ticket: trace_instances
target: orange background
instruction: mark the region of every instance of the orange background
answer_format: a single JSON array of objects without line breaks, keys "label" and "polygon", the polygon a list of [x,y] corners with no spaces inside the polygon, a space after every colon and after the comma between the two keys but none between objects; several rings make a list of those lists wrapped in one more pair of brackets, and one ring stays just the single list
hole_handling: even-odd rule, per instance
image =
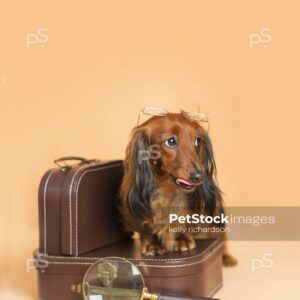
[{"label": "orange background", "polygon": [[[23,296],[10,296],[10,299],[31,299],[36,296],[34,271],[26,273],[26,261],[38,243],[37,212],[37,190],[40,178],[46,170],[53,167],[53,159],[66,155],[79,155],[91,158],[111,159],[123,158],[130,130],[136,123],[139,109],[148,105],[158,105],[173,111],[185,110],[195,111],[199,103],[202,112],[207,113],[211,122],[210,130],[216,155],[219,181],[228,205],[298,205],[300,197],[299,180],[299,72],[300,68],[299,17],[299,4],[295,1],[194,1],[33,1],[9,1],[0,8],[0,38],[1,42],[0,69],[0,127],[2,170],[0,174],[1,219],[0,278],[3,291],[11,289]],[[258,44],[251,48],[249,44],[249,34],[258,32],[263,28],[270,28],[272,40],[269,44]],[[49,40],[45,45],[37,44],[26,47],[27,34],[36,33],[39,28],[46,28]]]}]

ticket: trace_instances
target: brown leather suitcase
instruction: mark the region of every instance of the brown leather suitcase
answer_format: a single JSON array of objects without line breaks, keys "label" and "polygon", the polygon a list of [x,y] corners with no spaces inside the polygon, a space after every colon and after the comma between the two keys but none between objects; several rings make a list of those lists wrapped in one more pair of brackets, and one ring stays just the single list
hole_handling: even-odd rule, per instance
[{"label": "brown leather suitcase", "polygon": [[[46,172],[41,181],[39,188],[39,221],[40,239],[39,252],[51,255],[63,255],[76,256],[94,249],[114,243],[129,237],[121,230],[120,219],[115,204],[117,200],[117,193],[121,179],[123,175],[123,163],[121,160],[109,161],[88,160],[80,157],[65,157],[54,161],[58,166]],[[81,162],[76,164],[68,164],[72,159]]]},{"label": "brown leather suitcase", "polygon": [[145,281],[145,285],[151,293],[162,293],[176,295],[199,297],[211,297],[222,285],[222,262],[223,242],[219,240],[205,240],[197,241],[197,246],[194,250],[181,253],[166,254],[156,257],[147,257],[141,255],[141,246],[139,240],[134,240],[128,239],[115,244],[97,249],[76,257],[52,255],[42,255],[37,251],[33,253],[36,260],[35,264],[38,272],[38,279],[39,299],[48,300],[82,300],[83,296],[75,292],[71,291],[71,287],[82,282],[84,274],[91,265],[100,258],[111,256],[125,257],[135,264],[139,269],[143,275]]}]

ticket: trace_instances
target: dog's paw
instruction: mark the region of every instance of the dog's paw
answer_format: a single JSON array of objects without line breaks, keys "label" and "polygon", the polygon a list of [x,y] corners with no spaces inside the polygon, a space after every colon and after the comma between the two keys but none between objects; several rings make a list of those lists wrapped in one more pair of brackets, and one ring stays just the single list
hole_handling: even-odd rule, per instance
[{"label": "dog's paw", "polygon": [[161,246],[160,244],[151,242],[150,241],[146,241],[143,243],[142,250],[142,254],[147,256],[164,255],[162,254],[166,253],[166,249]]},{"label": "dog's paw", "polygon": [[190,236],[183,236],[181,237],[180,237],[175,240],[169,239],[164,241],[163,244],[164,248],[166,248],[168,252],[182,252],[192,250],[197,247],[194,239]]},{"label": "dog's paw", "polygon": [[228,267],[232,267],[237,265],[238,263],[237,259],[231,255],[227,253],[224,253],[222,257],[223,262],[223,266]]},{"label": "dog's paw", "polygon": [[175,241],[175,245],[174,250],[178,252],[182,252],[195,249],[196,248],[196,244],[193,238],[188,238],[182,237],[184,238],[180,238]]}]

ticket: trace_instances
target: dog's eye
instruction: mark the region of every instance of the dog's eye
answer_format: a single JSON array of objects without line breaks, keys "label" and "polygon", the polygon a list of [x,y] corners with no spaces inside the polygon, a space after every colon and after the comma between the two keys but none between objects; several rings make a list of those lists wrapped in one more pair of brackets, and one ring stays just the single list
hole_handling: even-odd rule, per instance
[{"label": "dog's eye", "polygon": [[197,146],[198,148],[201,144],[201,138],[199,137],[197,137],[195,141],[196,148]]},{"label": "dog's eye", "polygon": [[170,148],[175,148],[178,144],[177,139],[174,135],[173,137],[171,137],[165,141],[165,145]]}]

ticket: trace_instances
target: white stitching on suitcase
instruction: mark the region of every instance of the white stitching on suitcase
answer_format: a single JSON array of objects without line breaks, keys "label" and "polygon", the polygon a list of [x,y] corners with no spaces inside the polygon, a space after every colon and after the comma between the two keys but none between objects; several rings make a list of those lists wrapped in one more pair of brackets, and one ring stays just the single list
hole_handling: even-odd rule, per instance
[{"label": "white stitching on suitcase", "polygon": [[[199,260],[195,262],[178,265],[170,265],[166,266],[156,265],[148,265],[141,263],[143,264],[136,264],[136,266],[141,267],[167,268],[176,268],[198,264],[203,262],[206,260],[222,246],[222,243],[215,248],[215,251],[211,251],[206,257],[201,260]],[[82,265],[91,264],[94,262],[89,263],[81,262],[54,262],[48,261],[49,264],[64,265],[74,265],[72,264],[78,265]],[[99,260],[103,258],[100,257],[98,258],[94,258]],[[136,260],[134,259],[128,259],[131,261]],[[154,260],[152,261],[157,261],[160,259],[156,260],[152,259]],[[82,259],[81,257],[80,259]],[[170,261],[172,261],[171,259]]]},{"label": "white stitching on suitcase", "polygon": [[84,171],[80,176],[78,182],[77,186],[75,200],[76,198],[76,222],[75,230],[76,242],[76,254],[74,255],[78,256],[78,192],[80,183],[83,176],[87,173],[97,171],[104,169],[111,168],[112,166],[114,167],[123,164],[119,163],[115,165],[104,166],[94,169]]},{"label": "white stitching on suitcase", "polygon": [[44,225],[44,232],[43,230],[44,238],[44,253],[47,253],[46,247],[47,245],[47,219],[46,212],[47,214],[46,203],[46,196],[48,184],[49,181],[51,176],[52,176],[55,171],[55,169],[49,173],[45,182],[44,190],[43,201],[43,207]]},{"label": "white stitching on suitcase", "polygon": [[47,262],[48,264],[57,265],[90,265],[93,263],[78,262],[70,263],[66,262],[68,263],[60,262]]},{"label": "white stitching on suitcase", "polygon": [[70,246],[69,250],[69,254],[72,255],[72,228],[72,198],[72,186],[74,182],[74,180],[76,176],[80,169],[79,167],[74,174],[71,181],[69,189],[69,226],[70,224],[69,229],[70,234],[69,239]]},{"label": "white stitching on suitcase", "polygon": [[[141,259],[129,258],[125,258],[133,261],[151,261],[155,262],[157,261],[168,262],[181,261],[191,259],[191,257],[184,257],[182,258],[170,258],[162,259],[156,258],[158,259],[146,258]],[[70,257],[66,257],[49,255],[47,257],[51,259],[59,259],[68,260],[77,259],[77,258]],[[95,260],[100,258],[98,257],[81,257],[78,259],[84,260]],[[221,244],[220,244],[215,248],[210,251],[213,252],[215,251],[224,245],[223,241]],[[194,254],[193,258],[203,255],[203,253],[200,253],[195,255]],[[207,249],[209,249],[212,247],[210,246],[211,247]],[[205,257],[204,261],[206,259]]]},{"label": "white stitching on suitcase", "polygon": [[[72,255],[72,246],[73,238],[72,236],[73,232],[72,223],[72,188],[74,181],[75,178],[77,174],[81,169],[80,167],[79,167],[74,174],[71,181],[69,189],[69,211],[70,223],[69,221],[70,229],[70,235],[69,239],[70,245],[69,254]],[[77,255],[77,253],[74,254]],[[78,189],[78,184],[77,187]],[[76,236],[76,233],[75,234]]]},{"label": "white stitching on suitcase", "polygon": [[75,175],[76,175],[78,170],[77,170],[72,178],[69,189],[69,235],[70,233],[69,240],[69,253],[71,256],[72,252],[72,208],[71,197],[72,187],[74,180]]}]

